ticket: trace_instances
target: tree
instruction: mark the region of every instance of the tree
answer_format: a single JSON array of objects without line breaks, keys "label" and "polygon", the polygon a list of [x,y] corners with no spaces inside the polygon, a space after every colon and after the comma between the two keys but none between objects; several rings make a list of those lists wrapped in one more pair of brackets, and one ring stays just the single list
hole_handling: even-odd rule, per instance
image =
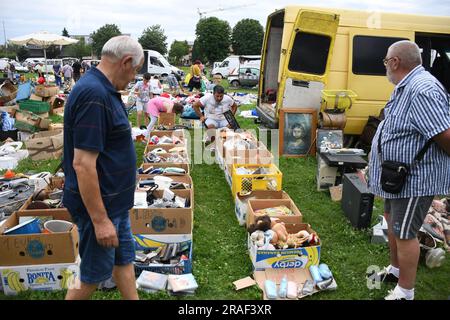
[{"label": "tree", "polygon": [[204,57],[200,51],[199,45],[197,39],[193,41],[194,42],[192,50],[192,61],[198,60],[203,61],[201,60],[205,60]]},{"label": "tree", "polygon": [[233,29],[232,36],[232,46],[234,54],[239,55],[260,55],[262,47],[264,35],[264,30],[261,24],[257,20],[251,19],[242,19],[237,23]]},{"label": "tree", "polygon": [[142,45],[143,49],[153,50],[157,51],[163,55],[167,54],[167,45],[166,41],[168,36],[165,36],[164,31],[160,25],[152,25],[143,31],[142,35],[138,40],[141,45]]},{"label": "tree", "polygon": [[91,34],[92,42],[92,47],[95,54],[99,57],[101,56],[101,51],[105,43],[110,39],[116,36],[122,35],[121,34],[121,32],[116,24],[106,24],[105,25],[101,27],[97,30],[95,31]]},{"label": "tree", "polygon": [[187,42],[188,41],[180,41],[174,40],[174,41],[171,46],[169,53],[169,60],[173,63],[177,65],[180,65],[181,60],[183,56],[189,54],[189,46]]},{"label": "tree", "polygon": [[74,57],[80,59],[81,59],[85,56],[90,56],[92,51],[92,46],[85,43],[85,38],[80,38],[82,39],[79,39],[78,43],[70,45],[64,47],[64,54],[65,56]]},{"label": "tree", "polygon": [[66,28],[64,27],[63,31],[62,32],[62,36],[69,37],[70,37],[70,36]]},{"label": "tree", "polygon": [[231,42],[231,28],[227,21],[220,20],[216,17],[209,17],[211,18],[200,19],[196,27],[196,39],[198,46],[199,53],[210,63],[223,60],[229,53]]}]

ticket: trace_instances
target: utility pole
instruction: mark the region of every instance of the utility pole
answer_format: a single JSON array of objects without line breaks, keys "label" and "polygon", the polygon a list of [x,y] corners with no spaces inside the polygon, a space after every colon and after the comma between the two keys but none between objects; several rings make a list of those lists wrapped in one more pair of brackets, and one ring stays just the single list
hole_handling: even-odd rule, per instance
[{"label": "utility pole", "polygon": [[3,29],[5,42],[5,47],[7,53],[8,46],[7,43],[6,34],[4,20],[2,21],[3,25]]}]

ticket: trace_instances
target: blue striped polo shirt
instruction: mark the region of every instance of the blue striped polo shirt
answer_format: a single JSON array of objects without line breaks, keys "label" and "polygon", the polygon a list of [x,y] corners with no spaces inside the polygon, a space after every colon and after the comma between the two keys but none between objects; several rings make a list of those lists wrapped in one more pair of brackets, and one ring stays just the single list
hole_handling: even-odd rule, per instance
[{"label": "blue striped polo shirt", "polygon": [[128,211],[133,205],[136,174],[136,155],[132,138],[130,125],[121,96],[101,71],[94,67],[89,70],[76,84],[70,94],[65,108],[64,121],[64,161],[65,183],[63,203],[69,210],[71,214],[87,217],[87,210],[83,203],[80,193],[75,170],[73,168],[74,148],[98,152],[97,165],[97,171],[102,199],[109,217],[113,218],[123,215],[128,215]]},{"label": "blue striped polo shirt", "polygon": [[[369,179],[368,186],[372,193],[387,199],[416,197],[421,196],[445,195],[450,192],[450,156],[435,143],[432,143],[421,162],[412,167],[413,160],[428,140],[450,128],[450,107],[448,95],[443,85],[421,66],[417,66],[401,81],[397,84],[385,109],[385,118],[379,126],[372,142],[371,153],[369,163]],[[380,184],[381,164],[378,154],[378,138],[380,134],[380,128],[382,128],[381,138],[382,160],[388,160],[406,163],[412,166],[404,187],[401,193],[395,194],[388,193],[383,191]]]}]

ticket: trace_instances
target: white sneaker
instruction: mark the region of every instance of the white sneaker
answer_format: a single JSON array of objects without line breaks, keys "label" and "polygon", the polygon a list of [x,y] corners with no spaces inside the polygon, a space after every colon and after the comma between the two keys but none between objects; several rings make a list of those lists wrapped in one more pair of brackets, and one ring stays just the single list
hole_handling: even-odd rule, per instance
[{"label": "white sneaker", "polygon": [[388,295],[383,299],[388,300],[414,300],[414,298],[407,298],[407,297],[401,289],[397,286],[392,290],[388,290]]}]

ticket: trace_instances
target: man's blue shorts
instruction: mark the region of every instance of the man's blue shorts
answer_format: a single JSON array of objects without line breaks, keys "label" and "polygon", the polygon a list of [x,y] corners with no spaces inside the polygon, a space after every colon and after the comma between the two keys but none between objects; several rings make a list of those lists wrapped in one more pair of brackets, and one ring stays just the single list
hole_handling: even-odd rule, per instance
[{"label": "man's blue shorts", "polygon": [[95,233],[94,227],[90,218],[81,217],[73,215],[72,217],[78,228],[80,241],[79,252],[81,258],[80,271],[80,279],[83,283],[90,284],[97,284],[112,277],[113,266],[117,265],[120,266],[127,265],[133,262],[135,258],[135,248],[131,230],[128,212],[116,218],[112,218],[111,220],[117,231],[119,242],[119,247],[115,248],[106,248],[98,244]]}]

